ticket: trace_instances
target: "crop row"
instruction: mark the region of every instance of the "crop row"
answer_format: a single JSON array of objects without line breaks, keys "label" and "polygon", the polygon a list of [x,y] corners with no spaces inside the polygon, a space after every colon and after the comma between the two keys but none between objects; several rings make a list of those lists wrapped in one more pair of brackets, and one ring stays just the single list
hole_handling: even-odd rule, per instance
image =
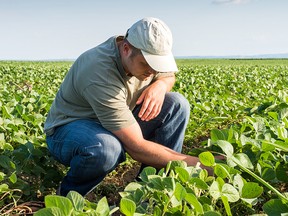
[{"label": "crop row", "polygon": [[[151,193],[154,200],[156,195],[163,198],[175,200],[171,203],[176,213],[179,209],[179,202],[187,214],[192,212],[202,214],[212,211],[225,211],[228,216],[234,206],[248,205],[251,213],[255,203],[262,205],[276,197],[280,186],[286,188],[287,164],[287,106],[288,66],[283,64],[267,65],[250,64],[246,65],[229,65],[225,64],[203,65],[183,64],[177,74],[177,81],[173,90],[181,93],[189,100],[191,107],[190,121],[186,133],[185,141],[186,151],[196,155],[203,151],[212,151],[223,154],[228,160],[228,164],[209,163],[214,159],[209,155],[202,153],[202,161],[213,168],[219,178],[213,180],[198,170],[192,170],[184,164],[179,164],[179,168],[173,167],[159,173],[149,170],[142,174],[143,184],[134,186],[133,190],[143,193],[144,205]],[[47,150],[43,130],[43,124],[50,106],[61,83],[72,62],[0,62],[0,131],[0,213],[6,212],[18,203],[41,199],[54,191],[66,169],[51,158]],[[122,208],[133,208],[135,213],[137,208],[143,211],[143,205],[132,200],[136,197],[140,203],[140,198],[134,194],[130,186],[130,191],[123,194]],[[257,185],[253,184],[257,190],[251,199],[247,201],[250,195],[242,196],[242,186],[249,182],[254,182],[255,178],[249,174],[249,169],[258,176]],[[165,195],[159,192],[157,187],[164,188],[166,179],[171,187]],[[234,197],[228,197],[222,191],[224,186],[230,188]],[[196,186],[196,192],[182,182],[191,180]],[[285,195],[274,204],[285,208]],[[163,206],[154,211],[162,212],[170,206]],[[264,180],[264,187],[258,185],[260,180]],[[179,189],[184,194],[172,194]],[[208,202],[206,198],[200,197],[208,197],[216,203]],[[147,211],[153,212],[153,203]],[[198,151],[192,147],[198,146]],[[245,165],[241,169],[241,162]],[[189,179],[194,175],[194,180]],[[236,181],[238,186],[232,183]],[[251,188],[251,184],[245,187]],[[199,193],[200,188],[203,193]]]}]

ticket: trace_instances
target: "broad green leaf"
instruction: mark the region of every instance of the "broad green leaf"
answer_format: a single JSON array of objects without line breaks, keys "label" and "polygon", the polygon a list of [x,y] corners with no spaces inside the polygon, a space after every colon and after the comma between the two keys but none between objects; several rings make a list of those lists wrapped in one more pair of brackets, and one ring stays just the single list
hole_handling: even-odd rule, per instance
[{"label": "broad green leaf", "polygon": [[236,202],[238,201],[240,197],[238,191],[231,185],[227,183],[225,183],[222,188],[221,194],[223,194],[221,195],[227,197],[228,201],[231,202]]},{"label": "broad green leaf", "polygon": [[10,170],[11,168],[14,169],[16,168],[16,165],[14,163],[8,156],[4,155],[0,155],[0,166],[6,169]]},{"label": "broad green leaf", "polygon": [[244,187],[245,182],[242,177],[241,175],[237,174],[234,176],[234,180],[233,183],[234,187],[238,188],[239,191],[242,191],[243,185]]},{"label": "broad green leaf", "polygon": [[206,211],[213,210],[213,207],[211,206],[212,202],[212,200],[209,196],[209,198],[206,196],[202,196],[198,197],[199,202],[204,205],[203,206],[203,208],[205,204],[207,208],[208,205],[210,207],[208,208],[203,209]]},{"label": "broad green leaf", "polygon": [[143,186],[142,185],[136,182],[132,182],[130,183],[125,187],[124,191],[136,191],[134,190],[139,189]]},{"label": "broad green leaf", "polygon": [[73,210],[73,206],[71,201],[68,198],[60,196],[52,195],[48,195],[46,196],[45,197],[45,204],[46,208],[57,207],[61,209],[63,211],[64,215],[68,215],[67,216],[71,214]]},{"label": "broad green leaf", "polygon": [[261,149],[261,141],[256,140],[249,137],[244,136],[246,135],[241,134],[240,139],[242,146],[244,146],[248,144],[250,144],[257,148],[257,149]]},{"label": "broad green leaf", "polygon": [[191,193],[187,193],[185,197],[185,199],[188,203],[194,207],[197,213],[198,214],[202,214],[204,213],[202,205],[198,200],[196,196],[195,195]]},{"label": "broad green leaf", "polygon": [[279,163],[279,165],[277,165],[276,170],[276,175],[277,179],[283,182],[288,183],[287,173],[288,167],[288,165],[286,164],[284,165]]},{"label": "broad green leaf", "polygon": [[274,199],[270,200],[263,205],[263,209],[266,214],[271,215],[279,215],[279,216],[283,214],[288,212],[288,204],[281,201],[282,200],[277,199]]},{"label": "broad green leaf", "polygon": [[166,168],[166,172],[171,171],[169,170],[174,170],[177,168],[175,167],[179,167],[186,168],[187,167],[187,163],[184,161],[171,161],[167,164]]},{"label": "broad green leaf", "polygon": [[[264,167],[262,171],[261,176],[264,180],[269,181],[273,180],[274,178],[275,180],[276,175],[275,170],[269,167]],[[287,173],[286,176],[287,178]]]},{"label": "broad green leaf", "polygon": [[219,141],[218,139],[217,144],[222,150],[226,155],[227,157],[231,157],[232,156],[234,152],[234,148],[233,148],[232,144],[226,141],[220,140]]},{"label": "broad green leaf", "polygon": [[133,200],[134,200],[136,204],[140,203],[142,199],[145,194],[144,191],[138,188],[137,188],[133,194]]},{"label": "broad green leaf", "polygon": [[70,191],[67,195],[66,197],[71,200],[73,206],[76,211],[80,211],[81,212],[83,211],[85,199],[77,192],[75,191]]},{"label": "broad green leaf", "polygon": [[278,113],[276,112],[268,112],[269,117],[270,116],[277,121],[278,121]]},{"label": "broad green leaf", "polygon": [[156,169],[152,167],[145,167],[140,174],[140,176],[139,174],[141,180],[145,182],[148,182],[149,181],[148,178],[149,175],[155,175],[156,173]]},{"label": "broad green leaf", "polygon": [[0,182],[3,181],[6,175],[5,173],[1,172],[0,173]]},{"label": "broad green leaf", "polygon": [[129,216],[133,216],[136,210],[136,204],[131,200],[126,198],[122,198],[120,202],[120,210],[124,215]]},{"label": "broad green leaf", "polygon": [[1,184],[0,187],[0,192],[7,192],[9,190],[9,186],[8,185],[4,183],[5,184]]},{"label": "broad green leaf", "polygon": [[175,171],[178,175],[180,180],[183,182],[187,182],[189,180],[190,176],[188,172],[185,168],[180,167],[176,167],[175,170]]},{"label": "broad green leaf", "polygon": [[210,152],[202,152],[204,153],[200,153],[199,158],[200,162],[205,166],[211,167],[212,166],[215,164],[215,160],[213,154]]},{"label": "broad green leaf", "polygon": [[175,187],[175,178],[169,177],[164,177],[163,179],[162,177],[162,182],[161,182],[163,187],[168,191],[174,191]]},{"label": "broad green leaf", "polygon": [[157,175],[149,175],[148,177],[149,183],[152,183],[154,189],[161,190],[165,189],[164,188],[161,180],[161,177]]},{"label": "broad green leaf", "polygon": [[204,181],[206,181],[206,180],[208,177],[208,171],[206,169],[202,169],[199,174],[199,178]]},{"label": "broad green leaf", "polygon": [[209,186],[208,187],[207,183],[202,180],[198,178],[191,178],[189,181],[190,184],[200,189],[207,190]]},{"label": "broad green leaf", "polygon": [[17,181],[17,176],[15,171],[10,175],[9,179],[14,185]]},{"label": "broad green leaf", "polygon": [[47,208],[46,206],[46,208],[38,210],[37,212],[32,215],[37,216],[65,216],[63,215],[67,216],[69,215],[65,215],[65,213],[58,207],[51,207]]},{"label": "broad green leaf", "polygon": [[216,129],[212,129],[211,132],[211,139],[214,143],[215,142],[218,140],[227,140],[227,138],[228,138],[226,133],[222,130]]},{"label": "broad green leaf", "polygon": [[234,156],[234,157],[238,162],[239,163],[246,168],[250,169],[254,169],[254,167],[252,163],[247,155],[243,153],[239,153],[235,155]]},{"label": "broad green leaf", "polygon": [[262,143],[262,150],[265,151],[272,151],[276,148],[275,147],[274,145],[271,145],[271,143],[264,140]]},{"label": "broad green leaf", "polygon": [[247,184],[246,182],[242,188],[241,197],[243,198],[250,199],[258,197],[262,194],[263,190],[264,189],[257,184],[259,183],[251,182],[247,182]]},{"label": "broad green leaf", "polygon": [[225,167],[220,164],[216,164],[214,169],[214,173],[218,176],[224,179],[229,176],[230,176],[228,171],[227,171]]},{"label": "broad green leaf", "polygon": [[96,213],[99,215],[104,216],[108,216],[110,211],[109,205],[108,204],[107,199],[108,198],[105,197],[101,198],[97,204]]},{"label": "broad green leaf", "polygon": [[187,193],[185,189],[180,183],[176,182],[176,185],[174,194],[176,198],[178,201],[182,201],[186,195]]},{"label": "broad green leaf", "polygon": [[217,181],[214,181],[211,185],[209,189],[209,192],[214,199],[216,200],[221,197],[221,191],[219,185]]}]

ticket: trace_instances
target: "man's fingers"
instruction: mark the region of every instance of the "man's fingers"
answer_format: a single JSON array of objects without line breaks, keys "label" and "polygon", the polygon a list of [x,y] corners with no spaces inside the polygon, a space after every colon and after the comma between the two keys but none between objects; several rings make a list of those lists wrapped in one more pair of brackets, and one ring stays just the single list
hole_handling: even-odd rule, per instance
[{"label": "man's fingers", "polygon": [[146,106],[144,111],[144,109],[143,108],[143,113],[141,117],[140,116],[141,120],[143,120],[144,121],[148,119],[148,117],[152,114],[153,110],[153,106],[155,105],[149,104],[149,106]]},{"label": "man's fingers", "polygon": [[146,121],[148,121],[155,118],[156,117],[157,117],[160,112],[160,110],[159,106],[153,105],[155,106],[148,106],[143,115],[141,118],[141,120]]}]

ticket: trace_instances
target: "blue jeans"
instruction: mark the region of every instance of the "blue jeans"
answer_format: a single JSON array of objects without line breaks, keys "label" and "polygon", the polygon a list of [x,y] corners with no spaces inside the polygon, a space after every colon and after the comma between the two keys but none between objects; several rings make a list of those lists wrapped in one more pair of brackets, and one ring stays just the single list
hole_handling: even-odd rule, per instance
[{"label": "blue jeans", "polygon": [[[70,168],[67,174],[64,178],[61,184],[61,195],[66,196],[71,189],[78,192],[83,196],[90,192],[97,184],[101,182],[106,175],[114,169],[117,165],[125,160],[125,151],[119,139],[109,131],[103,128],[101,124],[92,119],[81,119],[56,128],[53,134],[46,138],[48,148],[54,158]],[[154,119],[147,122],[140,119],[137,116],[142,105],[138,106],[132,111],[142,131],[144,138],[166,146],[178,152],[181,152],[186,127],[189,119],[190,111],[190,107],[188,101],[179,93],[171,92],[166,94],[165,99],[160,114]]]}]

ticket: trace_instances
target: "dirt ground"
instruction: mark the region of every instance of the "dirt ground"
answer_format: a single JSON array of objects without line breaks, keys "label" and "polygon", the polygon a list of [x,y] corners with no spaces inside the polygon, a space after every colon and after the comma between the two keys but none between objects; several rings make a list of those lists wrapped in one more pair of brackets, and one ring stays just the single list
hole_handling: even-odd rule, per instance
[{"label": "dirt ground", "polygon": [[106,176],[104,180],[89,194],[85,197],[87,199],[92,201],[100,197],[100,198],[106,196],[106,197],[108,201],[109,205],[115,205],[119,203],[120,201],[120,195],[117,193],[123,191],[126,186],[136,178],[140,168],[140,164],[136,162],[132,163],[119,165],[113,172]]},{"label": "dirt ground", "polygon": [[[135,181],[135,179],[138,175],[141,164],[137,162],[130,162],[128,163],[119,165],[113,172],[106,176],[104,180],[90,193],[85,197],[88,201],[94,202],[100,198],[106,196],[109,206],[119,206],[120,201],[121,197],[118,193],[124,191],[125,187],[131,182]],[[112,215],[114,216],[120,216],[121,214],[119,210]]]}]

